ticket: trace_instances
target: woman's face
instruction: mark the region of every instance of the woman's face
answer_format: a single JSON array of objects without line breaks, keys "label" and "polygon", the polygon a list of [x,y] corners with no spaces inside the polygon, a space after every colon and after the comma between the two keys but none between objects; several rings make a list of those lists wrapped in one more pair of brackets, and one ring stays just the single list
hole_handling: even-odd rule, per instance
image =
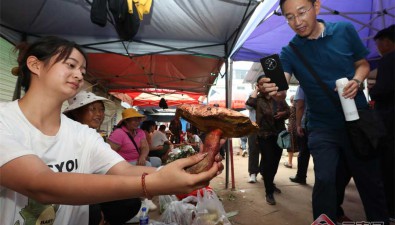
[{"label": "woman's face", "polygon": [[103,122],[105,115],[105,109],[104,105],[102,101],[98,101],[91,103],[82,107],[81,114],[79,120],[80,123],[88,125],[91,128],[95,129],[99,129],[101,125]]},{"label": "woman's face", "polygon": [[141,118],[136,117],[134,118],[130,118],[125,120],[126,127],[129,131],[133,131],[139,128],[141,120],[143,119]]},{"label": "woman's face", "polygon": [[[56,63],[53,63],[58,55],[55,55],[47,66],[43,62],[39,61],[40,67],[35,69],[31,72],[36,75],[32,75],[32,81],[36,80],[43,86],[48,90],[54,93],[60,93],[66,99],[68,99],[76,94],[83,85],[83,77],[86,72],[86,62],[84,57],[78,50],[74,49],[73,50],[69,57]],[[39,79],[34,79],[35,76]]]}]

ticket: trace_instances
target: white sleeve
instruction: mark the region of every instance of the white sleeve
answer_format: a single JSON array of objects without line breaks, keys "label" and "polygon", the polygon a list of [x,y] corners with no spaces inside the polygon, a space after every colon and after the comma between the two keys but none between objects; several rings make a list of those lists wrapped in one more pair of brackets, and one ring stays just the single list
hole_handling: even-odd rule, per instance
[{"label": "white sleeve", "polygon": [[122,161],[124,161],[124,158],[118,154],[118,153],[111,149],[110,145],[108,143],[104,142],[103,138],[99,135],[96,141],[96,145],[93,146],[92,152],[90,156],[91,166],[91,172],[94,173],[99,174],[103,174],[107,173],[108,170],[116,164]]},{"label": "white sleeve", "polygon": [[35,154],[31,149],[27,149],[27,147],[23,145],[21,140],[17,140],[17,138],[9,132],[4,124],[0,121],[0,167],[12,160],[25,155]]}]

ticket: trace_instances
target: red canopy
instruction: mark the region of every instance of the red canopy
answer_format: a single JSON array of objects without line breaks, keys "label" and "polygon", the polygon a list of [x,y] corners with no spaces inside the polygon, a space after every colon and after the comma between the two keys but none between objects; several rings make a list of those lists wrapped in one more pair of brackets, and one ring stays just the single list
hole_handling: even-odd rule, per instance
[{"label": "red canopy", "polygon": [[[219,73],[220,69],[224,62],[222,58],[205,57],[190,55],[150,55],[134,57],[120,55],[97,53],[90,53],[88,56],[88,68],[89,80],[93,79],[93,83],[98,82],[103,84],[110,92],[119,97],[116,93],[122,93],[127,94],[131,97],[133,106],[148,106],[146,105],[158,106],[155,99],[159,96],[163,97],[168,101],[168,105],[187,103],[198,103],[198,98],[203,95],[207,95],[212,83],[214,82]],[[150,93],[154,98],[150,100],[147,94],[144,98],[143,93]],[[170,94],[174,95],[179,93],[179,97],[169,96]],[[142,98],[136,99],[137,95]]]},{"label": "red canopy", "polygon": [[182,104],[201,104],[204,97],[200,94],[185,91],[181,93],[173,90],[163,89],[145,88],[147,89],[142,89],[136,90],[129,92],[119,93],[121,92],[109,92],[113,95],[125,102],[133,106],[146,107],[158,107],[160,99],[163,98],[165,99],[168,106],[176,106]]},{"label": "red canopy", "polygon": [[[246,108],[245,103],[248,97],[249,93],[250,92],[244,91],[237,91],[232,92],[231,106],[229,107],[236,110],[244,109]],[[220,107],[226,107],[225,94],[225,90],[221,89],[217,89],[212,91],[210,96],[208,99],[208,104],[211,105],[217,105]]]}]

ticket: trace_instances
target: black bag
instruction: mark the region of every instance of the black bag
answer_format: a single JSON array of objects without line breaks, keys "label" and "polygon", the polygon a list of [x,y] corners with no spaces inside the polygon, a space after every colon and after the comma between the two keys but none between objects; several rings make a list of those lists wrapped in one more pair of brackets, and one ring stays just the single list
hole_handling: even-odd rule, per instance
[{"label": "black bag", "polygon": [[93,0],[91,7],[90,17],[92,22],[102,27],[103,27],[106,25],[107,19],[107,0]]},{"label": "black bag", "polygon": [[[346,127],[349,138],[351,145],[356,157],[366,160],[378,156],[379,151],[378,146],[380,139],[386,134],[385,127],[382,121],[375,110],[369,109],[364,110],[358,110],[359,119],[354,121],[346,121]],[[312,67],[306,60],[293,43],[290,42],[289,45],[293,49],[295,53],[301,60],[317,82],[328,96],[336,108],[343,113],[339,101],[336,100],[334,96],[330,94],[330,90],[323,82]]]},{"label": "black bag", "polygon": [[140,20],[138,14],[137,9],[134,3],[132,3],[133,10],[133,14],[128,13],[128,7],[127,0],[108,0],[109,9],[113,16],[116,30],[120,38],[127,41],[132,40],[135,35],[137,34],[140,24]]},{"label": "black bag", "polygon": [[163,109],[167,109],[168,107],[166,100],[163,98],[161,98],[159,102],[159,107]]},{"label": "black bag", "polygon": [[375,110],[359,110],[358,113],[360,118],[358,120],[346,122],[346,126],[352,147],[356,156],[361,159],[367,159],[378,156],[379,151],[378,147],[381,138],[385,136],[386,132],[385,127],[382,121]]}]

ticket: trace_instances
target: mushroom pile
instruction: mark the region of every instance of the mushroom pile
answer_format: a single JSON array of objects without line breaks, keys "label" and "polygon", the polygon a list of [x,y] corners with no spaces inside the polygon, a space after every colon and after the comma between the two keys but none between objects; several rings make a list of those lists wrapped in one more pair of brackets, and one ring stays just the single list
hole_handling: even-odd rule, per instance
[{"label": "mushroom pile", "polygon": [[218,154],[220,147],[220,141],[221,137],[242,137],[258,131],[259,128],[257,124],[251,121],[248,117],[241,113],[230,109],[219,107],[215,107],[203,105],[196,105],[184,104],[177,107],[176,114],[180,116],[206,134],[203,147],[202,153],[208,153],[207,157],[197,164],[187,169],[188,172],[196,174],[210,169],[214,161],[215,156]]}]

